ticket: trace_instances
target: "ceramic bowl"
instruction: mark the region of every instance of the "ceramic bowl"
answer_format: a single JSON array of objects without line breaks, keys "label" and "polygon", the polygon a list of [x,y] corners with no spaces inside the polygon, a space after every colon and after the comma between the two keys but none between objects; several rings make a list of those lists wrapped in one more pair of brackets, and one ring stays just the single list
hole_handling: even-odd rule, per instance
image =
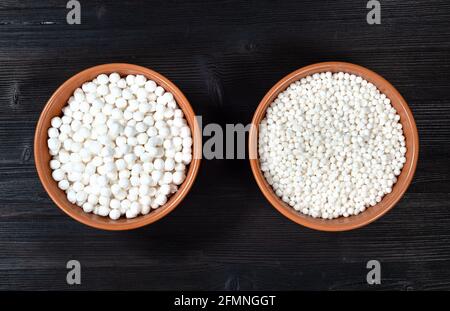
[{"label": "ceramic bowl", "polygon": [[[45,189],[53,201],[61,210],[74,219],[89,226],[106,230],[130,230],[150,224],[162,218],[175,209],[186,196],[193,184],[199,169],[201,154],[201,138],[193,109],[184,95],[172,82],[157,72],[140,66],[129,64],[116,63],[92,67],[73,76],[57,89],[48,101],[41,114],[35,132],[34,149],[35,163],[39,177]],[[102,73],[108,74],[116,72],[122,76],[133,74],[141,74],[154,81],[165,89],[173,94],[179,106],[183,111],[193,136],[193,159],[188,168],[187,177],[176,193],[172,195],[166,204],[146,215],[142,215],[132,219],[121,218],[117,220],[113,220],[108,217],[103,217],[84,212],[82,208],[69,202],[64,191],[58,188],[57,183],[52,179],[49,163],[51,157],[47,146],[48,132],[53,117],[62,115],[62,108],[67,105],[67,101],[74,91],[85,82],[90,81]]]},{"label": "ceramic bowl", "polygon": [[[249,135],[249,151],[251,168],[257,183],[264,195],[274,207],[286,217],[299,224],[313,229],[325,231],[344,231],[359,228],[372,222],[384,215],[401,199],[411,182],[418,162],[419,142],[417,128],[411,111],[403,97],[387,80],[369,69],[353,64],[341,62],[326,62],[315,64],[299,69],[283,78],[269,90],[258,106],[252,121],[252,125]],[[274,192],[271,187],[266,181],[261,171],[258,156],[258,126],[265,116],[266,110],[276,97],[292,83],[314,73],[329,72],[344,72],[357,75],[372,83],[391,100],[393,106],[401,117],[400,121],[403,127],[407,150],[406,157],[406,162],[391,193],[384,196],[381,202],[356,216],[345,217],[329,220],[317,219],[298,212],[281,200]]]}]

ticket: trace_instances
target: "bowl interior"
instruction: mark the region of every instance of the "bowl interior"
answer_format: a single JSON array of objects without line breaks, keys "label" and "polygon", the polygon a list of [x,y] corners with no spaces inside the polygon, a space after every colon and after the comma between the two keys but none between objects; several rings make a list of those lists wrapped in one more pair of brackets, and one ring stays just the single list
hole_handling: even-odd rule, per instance
[{"label": "bowl interior", "polygon": [[[109,230],[128,230],[149,224],[163,217],[175,208],[188,192],[197,174],[200,162],[199,151],[201,155],[201,136],[199,136],[198,125],[193,111],[187,99],[179,89],[165,77],[147,68],[129,64],[108,64],[90,68],[75,75],[58,88],[49,100],[40,116],[36,130],[34,148],[35,160],[38,173],[44,187],[54,202],[66,213],[73,218],[89,226]],[[51,157],[48,150],[47,143],[48,136],[47,132],[53,117],[62,115],[62,109],[66,104],[73,92],[85,82],[92,80],[101,73],[109,74],[117,71],[121,76],[132,74],[141,74],[154,81],[173,94],[179,106],[183,111],[192,132],[193,142],[193,158],[187,173],[186,179],[179,189],[169,200],[165,205],[144,216],[139,216],[133,219],[120,218],[119,220],[112,220],[108,217],[103,217],[86,213],[78,206],[69,202],[64,191],[58,188],[57,184],[52,178],[49,163]]]},{"label": "bowl interior", "polygon": [[[344,231],[359,228],[379,218],[395,205],[407,189],[413,177],[417,165],[419,141],[416,125],[412,114],[406,102],[397,90],[387,81],[377,74],[363,67],[349,63],[335,62],[327,62],[312,65],[302,68],[290,74],[277,83],[265,96],[258,107],[253,118],[249,141],[251,167],[257,182],[263,193],[273,206],[284,215],[295,222],[310,228],[325,231]],[[296,211],[277,196],[265,179],[260,169],[257,150],[258,142],[258,126],[264,117],[267,108],[279,94],[283,91],[292,83],[309,75],[326,71],[335,72],[344,72],[357,75],[372,83],[391,100],[392,105],[400,116],[407,147],[406,162],[391,193],[384,196],[381,202],[358,215],[346,218],[342,217],[330,220],[316,219]]]}]

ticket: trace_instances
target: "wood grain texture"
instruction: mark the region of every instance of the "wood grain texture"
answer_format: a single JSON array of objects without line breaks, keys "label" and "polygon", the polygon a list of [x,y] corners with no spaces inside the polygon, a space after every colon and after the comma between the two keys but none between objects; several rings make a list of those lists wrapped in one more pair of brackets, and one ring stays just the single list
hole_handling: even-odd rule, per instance
[{"label": "wood grain texture", "polygon": [[[366,23],[366,1],[341,0],[243,1],[102,1],[96,0],[82,1],[82,25],[66,25],[65,1],[22,1],[0,0],[0,290],[20,289],[31,290],[61,289],[125,290],[132,289],[215,290],[378,289],[450,289],[450,59],[450,2],[443,0],[382,1],[382,25],[370,26]],[[112,62],[128,62],[146,66],[163,74],[179,86],[205,123],[248,123],[265,92],[283,76],[305,65],[326,60],[350,61],[367,67],[387,78],[404,96],[415,115],[420,137],[420,160],[415,178],[406,195],[395,208],[380,220],[359,230],[342,233],[322,233],[300,227],[286,219],[268,204],[256,186],[247,160],[216,160],[203,162],[196,183],[184,203],[167,217],[151,226],[130,232],[104,232],[86,227],[63,215],[49,199],[39,182],[34,166],[32,153],[34,128],[44,104],[55,89],[72,75],[90,66]],[[76,259],[82,263],[82,286],[70,287],[65,283],[66,261]],[[382,265],[382,285],[370,288],[366,283],[366,262],[372,259],[380,260]]]}]

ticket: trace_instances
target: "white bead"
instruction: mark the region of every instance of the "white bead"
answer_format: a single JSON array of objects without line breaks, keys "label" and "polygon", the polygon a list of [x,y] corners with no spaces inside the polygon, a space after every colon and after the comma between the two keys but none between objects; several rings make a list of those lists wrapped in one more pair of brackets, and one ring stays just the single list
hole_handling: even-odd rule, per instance
[{"label": "white bead", "polygon": [[48,147],[50,150],[54,150],[55,151],[59,150],[61,146],[61,142],[56,138],[52,138],[48,139]]},{"label": "white bead", "polygon": [[114,83],[112,84],[117,84],[120,79],[121,79],[119,74],[117,73],[111,73],[109,76],[109,82]]},{"label": "white bead", "polygon": [[78,192],[77,191],[76,197],[76,201],[80,203],[84,203],[87,199],[87,195],[88,196],[86,192],[82,190]]},{"label": "white bead", "polygon": [[164,160],[160,159],[155,159],[154,163],[153,161],[153,166],[155,170],[159,170],[160,171],[164,169],[165,164]]},{"label": "white bead", "polygon": [[53,128],[58,128],[62,125],[62,121],[60,117],[54,117],[53,119],[52,117],[51,124]]},{"label": "white bead", "polygon": [[110,211],[110,210],[107,206],[101,205],[100,207],[99,205],[98,211],[98,215],[103,216],[105,217],[109,215]]},{"label": "white bead", "polygon": [[151,173],[151,177],[153,181],[157,182],[162,178],[163,174],[161,171],[157,170],[153,170]]},{"label": "white bead", "polygon": [[181,126],[180,132],[180,136],[183,138],[189,137],[191,136],[191,132],[189,127],[187,126],[183,126],[182,128]]},{"label": "white bead", "polygon": [[105,85],[100,85],[98,86],[96,91],[98,96],[106,96],[109,92],[109,90],[107,86]]},{"label": "white bead", "polygon": [[150,214],[148,213],[152,210],[151,209],[149,205],[143,205],[141,210],[141,214],[144,215]]},{"label": "white bead", "polygon": [[176,164],[174,160],[170,158],[169,158],[164,161],[164,167],[165,171],[171,171],[175,169],[175,164]]},{"label": "white bead", "polygon": [[137,214],[133,213],[134,212],[130,209],[126,211],[126,218],[131,219],[137,217]]},{"label": "white bead", "polygon": [[155,89],[154,93],[158,96],[162,96],[164,94],[165,90],[160,86],[159,86]]},{"label": "white bead", "polygon": [[171,172],[165,172],[162,178],[162,184],[171,184],[173,181],[173,176]]},{"label": "white bead", "polygon": [[67,192],[67,198],[69,202],[74,203],[77,201],[76,198],[76,192],[70,189]]},{"label": "white bead", "polygon": [[124,189],[128,189],[129,185],[129,180],[127,179],[120,179],[119,182],[119,186]]},{"label": "white bead", "polygon": [[172,93],[168,92],[166,92],[165,94],[164,92],[163,98],[165,99],[166,103],[172,101],[174,98]]},{"label": "white bead", "polygon": [[130,86],[134,85],[135,81],[135,78],[137,78],[133,75],[129,75],[124,79],[126,79],[127,85]]},{"label": "white bead", "polygon": [[125,79],[121,78],[121,79],[116,82],[118,83],[116,83],[119,88],[123,89],[127,87],[127,83]]},{"label": "white bead", "polygon": [[61,167],[61,163],[57,160],[53,159],[55,160],[51,160],[50,163],[50,168],[54,170],[59,169]]},{"label": "white bead", "polygon": [[145,84],[145,89],[149,92],[154,92],[156,90],[157,86],[157,84],[152,80],[148,80]]},{"label": "white bead", "polygon": [[109,215],[109,216],[112,220],[116,220],[120,218],[121,214],[120,210],[116,209],[112,209],[114,210],[110,210]]},{"label": "white bead", "polygon": [[145,133],[140,133],[139,135],[138,133],[137,139],[138,143],[142,145],[145,145],[147,143],[148,139],[148,135]]},{"label": "white bead", "polygon": [[64,179],[65,175],[64,171],[61,169],[57,169],[52,172],[52,176],[55,181],[60,181]]},{"label": "white bead", "polygon": [[190,163],[192,159],[192,154],[190,153],[183,153],[182,156],[182,161],[185,165],[190,164]]},{"label": "white bead", "polygon": [[167,196],[162,194],[158,195],[155,199],[155,203],[156,203],[160,206],[164,205],[165,203],[166,205],[167,200]]},{"label": "white bead", "polygon": [[176,163],[182,163],[184,158],[183,153],[181,152],[177,152],[176,151],[175,156],[174,158]]},{"label": "white bead", "polygon": [[58,186],[61,190],[65,190],[64,191],[68,189],[70,185],[68,181],[69,180],[63,179],[58,182]]},{"label": "white bead", "polygon": [[99,199],[97,195],[93,194],[89,194],[88,198],[88,202],[92,204],[92,205],[96,205],[97,204]]},{"label": "white bead", "polygon": [[175,185],[181,185],[183,182],[185,178],[184,172],[180,171],[175,171],[172,176],[173,182]]},{"label": "white bead", "polygon": [[99,74],[101,75],[97,76],[97,83],[101,85],[106,85],[109,81],[109,77],[105,74]]},{"label": "white bead", "polygon": [[83,210],[85,213],[89,213],[93,212],[94,209],[94,205],[88,202],[84,203],[82,206]]},{"label": "white bead", "polygon": [[164,184],[160,186],[159,192],[163,195],[168,196],[171,192],[171,186],[168,184]]},{"label": "white bead", "polygon": [[59,137],[59,133],[58,129],[51,127],[53,128],[49,128],[48,133],[48,137],[51,138],[57,138]]},{"label": "white bead", "polygon": [[109,205],[111,209],[120,209],[121,207],[121,203],[120,201],[116,199],[113,199],[111,200]]},{"label": "white bead", "polygon": [[147,81],[147,78],[145,76],[141,75],[136,75],[135,82],[136,85],[140,86],[144,86]]}]

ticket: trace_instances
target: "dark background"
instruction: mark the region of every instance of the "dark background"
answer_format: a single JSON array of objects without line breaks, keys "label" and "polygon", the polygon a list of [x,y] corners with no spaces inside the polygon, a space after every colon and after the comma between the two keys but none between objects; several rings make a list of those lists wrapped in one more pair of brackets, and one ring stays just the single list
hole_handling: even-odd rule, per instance
[{"label": "dark background", "polygon": [[[381,1],[382,25],[367,25],[366,0],[218,1],[81,1],[82,25],[66,24],[66,0],[38,1],[0,0],[0,289],[50,290],[97,289],[247,290],[348,289],[394,289],[399,290],[450,289],[450,170],[449,163],[450,145],[450,72],[450,2],[445,0]],[[406,195],[394,209],[378,221],[358,230],[342,233],[317,232],[297,225],[282,216],[265,200],[254,180],[247,160],[225,160],[203,161],[197,181],[186,199],[174,212],[155,224],[131,232],[104,232],[78,223],[62,213],[48,197],[38,179],[33,160],[33,135],[38,116],[53,91],[72,75],[88,67],[109,62],[128,62],[148,67],[161,73],[176,83],[189,99],[196,113],[203,116],[204,123],[249,123],[259,102],[270,87],[287,74],[305,65],[328,60],[348,61],[368,67],[388,79],[404,96],[415,115],[420,137],[420,159],[416,175]],[[69,287],[66,283],[66,261],[77,259],[82,263],[82,285]],[[382,267],[382,284],[374,287],[366,284],[366,262],[373,259],[380,260]]]}]

